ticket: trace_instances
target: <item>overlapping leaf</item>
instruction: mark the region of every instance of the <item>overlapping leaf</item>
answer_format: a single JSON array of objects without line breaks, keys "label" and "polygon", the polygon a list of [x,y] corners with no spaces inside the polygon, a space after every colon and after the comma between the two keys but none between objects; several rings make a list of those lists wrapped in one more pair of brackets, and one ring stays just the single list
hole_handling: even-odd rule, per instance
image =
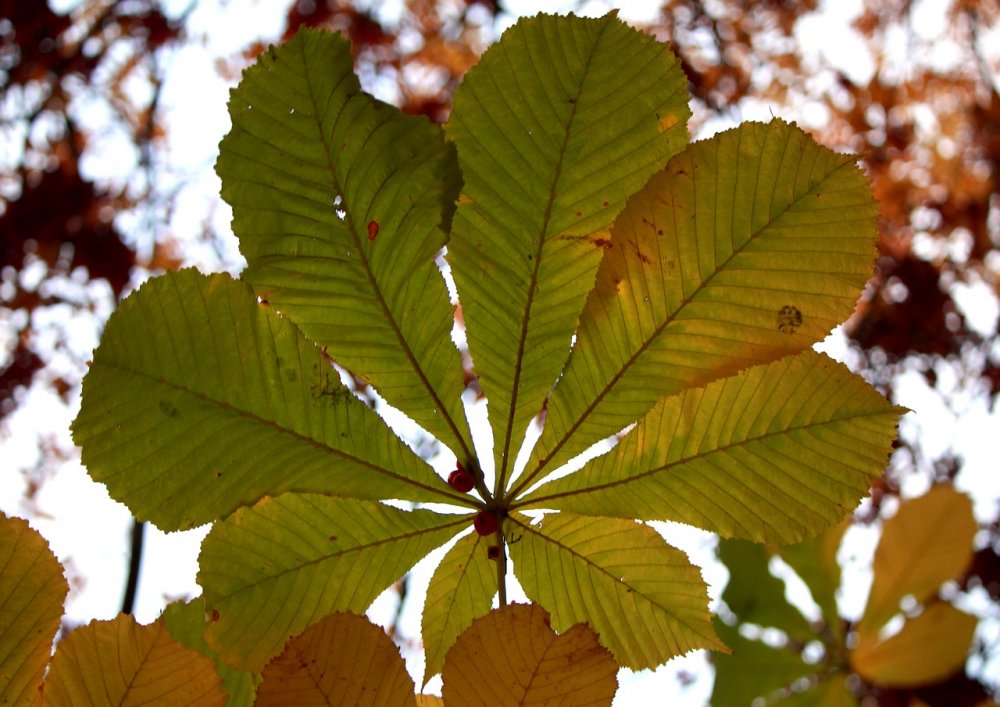
[{"label": "overlapping leaf", "polygon": [[59,643],[45,682],[45,703],[54,707],[77,705],[137,705],[154,704],[189,705],[203,707],[223,707],[228,700],[211,659],[185,647],[172,637],[161,621],[141,627],[131,616],[121,615],[112,621],[96,621],[75,630]]},{"label": "overlapping leaf", "polygon": [[64,602],[69,589],[61,567],[49,548],[47,542],[22,519],[8,518],[0,512],[0,704],[34,704],[39,697],[42,678],[51,654],[52,643],[60,626]]},{"label": "overlapping leaf", "polygon": [[472,533],[460,539],[446,554],[432,576],[426,595],[421,630],[425,654],[424,684],[442,669],[446,653],[461,633],[471,625],[474,619],[487,613],[498,590],[496,559],[488,557],[487,552],[494,539]]},{"label": "overlapping leaf", "polygon": [[469,73],[457,91],[446,135],[456,144],[465,185],[448,249],[465,317],[470,350],[489,404],[497,472],[502,481],[512,464],[528,421],[541,410],[542,403],[565,361],[586,293],[591,289],[606,237],[590,236],[607,228],[628,197],[686,143],[687,97],[684,74],[668,48],[609,15],[599,19],[540,16],[519,22]]},{"label": "overlapping leaf", "polygon": [[263,680],[258,690],[257,707],[300,707],[304,705],[328,705],[332,707],[414,707],[414,684],[407,671],[398,649],[384,632],[364,617],[344,612],[339,612],[323,618],[289,641],[283,652],[266,666],[262,674]]},{"label": "overlapping leaf", "polygon": [[493,707],[519,707],[559,705],[565,707],[596,707],[610,704],[617,688],[617,665],[609,652],[601,646],[595,634],[586,625],[578,624],[558,636],[552,631],[545,611],[536,605],[514,605],[504,607],[476,620],[448,652],[445,668],[443,696],[449,705],[489,705]]},{"label": "overlapping leaf", "polygon": [[809,351],[661,400],[612,452],[593,461],[577,473],[544,485],[525,498],[524,505],[568,510],[579,513],[684,522],[723,534],[765,542],[787,543],[802,540],[843,517],[867,491],[871,480],[881,473],[887,461],[896,424],[902,410],[891,405],[860,378],[826,356]]},{"label": "overlapping leaf", "polygon": [[699,648],[726,650],[712,629],[707,608],[707,588],[698,570],[681,551],[671,547],[650,527],[625,520],[580,516],[564,512],[546,517],[540,526],[528,524],[522,516],[512,516],[508,532],[520,538],[509,546],[516,574],[527,595],[551,613],[553,630],[564,631],[576,623],[588,623],[622,666],[635,669],[652,668],[674,657]]},{"label": "overlapping leaf", "polygon": [[264,496],[291,490],[325,492],[352,497],[439,500],[460,498],[388,430],[380,418],[349,393],[320,351],[271,308],[257,303],[249,287],[222,274],[205,277],[189,269],[149,281],[123,303],[108,324],[84,384],[83,405],[74,425],[74,440],[83,447],[83,460],[95,480],[105,483],[114,498],[127,502],[138,518],[151,520],[163,529],[182,529],[208,522]]},{"label": "overlapping leaf", "polygon": [[565,372],[550,398],[545,427],[518,488],[643,416],[660,398],[801,350],[821,339],[850,314],[872,267],[878,213],[866,177],[855,164],[855,157],[823,149],[798,128],[778,120],[767,124],[749,123],[688,147],[631,199],[612,227],[611,239],[581,318],[577,341]]},{"label": "overlapping leaf", "polygon": [[453,149],[444,143],[441,130],[423,118],[406,116],[360,91],[348,40],[328,33],[304,29],[283,47],[270,49],[245,75],[229,101],[233,128],[222,143],[217,170],[223,180],[222,196],[234,207],[233,229],[250,266],[243,276],[259,294],[289,316],[309,338],[321,344],[342,365],[373,384],[385,398],[468,459],[473,456],[460,395],[464,387],[460,357],[450,338],[453,318],[446,287],[433,259],[444,245],[460,182]]},{"label": "overlapping leaf", "polygon": [[177,601],[167,605],[160,619],[173,637],[183,645],[213,660],[222,685],[229,697],[227,707],[243,707],[254,703],[259,675],[235,669],[218,658],[218,653],[209,646],[204,637],[206,625],[204,596],[200,596],[187,602]]},{"label": "overlapping leaf", "polygon": [[205,638],[224,660],[239,668],[256,671],[281,650],[288,638],[333,611],[363,613],[379,594],[431,550],[445,542],[470,521],[469,517],[440,515],[429,511],[406,512],[375,503],[308,494],[285,494],[276,498],[265,498],[251,508],[243,508],[215,526],[203,542],[198,579],[203,589],[210,622]]}]

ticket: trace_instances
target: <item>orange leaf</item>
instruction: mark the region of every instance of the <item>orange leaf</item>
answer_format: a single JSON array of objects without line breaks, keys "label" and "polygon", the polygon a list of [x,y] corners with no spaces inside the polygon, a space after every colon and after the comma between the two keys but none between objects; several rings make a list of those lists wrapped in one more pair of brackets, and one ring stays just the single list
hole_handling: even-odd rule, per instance
[{"label": "orange leaf", "polygon": [[447,653],[443,673],[445,703],[451,705],[471,705],[488,704],[496,707],[558,704],[564,707],[591,705],[609,705],[616,691],[618,666],[609,652],[599,644],[597,637],[586,625],[577,624],[560,636],[550,629],[548,613],[536,605],[509,605],[476,620]]},{"label": "orange leaf", "polygon": [[262,675],[263,681],[257,691],[256,707],[319,705],[351,707],[358,705],[377,707],[413,707],[415,688],[397,648],[382,630],[363,617],[348,612],[338,612],[324,618],[288,641],[284,651],[264,668]]},{"label": "orange leaf", "polygon": [[222,706],[228,701],[212,660],[185,647],[173,638],[160,621],[142,627],[129,615],[120,615],[112,621],[95,621],[74,631],[58,645],[44,689],[46,705],[131,705],[156,704]]}]

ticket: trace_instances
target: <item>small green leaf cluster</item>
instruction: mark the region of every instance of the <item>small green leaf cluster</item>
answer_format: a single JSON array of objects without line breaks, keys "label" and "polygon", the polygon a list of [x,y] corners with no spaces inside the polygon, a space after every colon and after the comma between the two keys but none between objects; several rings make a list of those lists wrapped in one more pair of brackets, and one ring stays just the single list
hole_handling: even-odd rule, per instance
[{"label": "small green leaf cluster", "polygon": [[[861,694],[876,688],[912,688],[940,682],[964,668],[978,620],[938,595],[943,584],[961,577],[973,562],[973,542],[977,527],[969,497],[944,484],[917,498],[903,501],[897,513],[885,523],[873,562],[874,581],[862,617],[855,624],[842,618],[835,599],[842,582],[837,553],[849,524],[846,520],[817,537],[795,545],[770,549],[738,539],[722,540],[718,555],[730,571],[730,581],[722,598],[736,622],[715,621],[717,629],[734,654],[714,656],[716,679],[711,704],[721,707],[744,705],[759,697],[765,704],[858,706]],[[822,615],[814,625],[785,599],[785,584],[768,571],[772,554],[784,560],[804,582]],[[784,635],[783,643],[767,643],[741,635],[740,624],[780,630]],[[887,634],[887,622],[895,617],[906,618],[899,631]],[[803,649],[822,644],[821,658],[807,660]]]},{"label": "small green leaf cluster", "polygon": [[[230,97],[231,130],[221,145],[217,167],[247,267],[238,279],[186,270],[150,280],[124,302],[109,322],[84,383],[82,408],[73,428],[90,474],[139,517],[169,531],[214,523],[199,556],[209,644],[229,665],[256,673],[294,636],[333,611],[360,612],[427,553],[456,539],[431,579],[422,623],[429,679],[458,635],[504,594],[508,561],[529,598],[547,610],[558,633],[586,622],[622,667],[650,668],[698,647],[726,650],[711,625],[700,571],[644,521],[678,521],[757,542],[797,542],[842,519],[885,465],[899,413],[859,378],[810,347],[850,314],[873,265],[877,210],[854,156],[824,150],[795,125],[748,123],[702,142],[688,143],[686,79],[670,49],[609,15],[599,19],[541,16],[519,21],[466,76],[444,129],[379,102],[360,90],[346,39],[310,29],[262,55]],[[341,370],[363,382],[451,451],[472,477],[473,495],[449,485],[341,383]],[[472,388],[485,396],[493,448],[474,445],[462,396]],[[611,438],[617,445],[567,476],[555,473],[578,455]],[[531,425],[542,427],[523,469],[513,464]],[[386,505],[390,499],[463,508],[461,513]]]}]

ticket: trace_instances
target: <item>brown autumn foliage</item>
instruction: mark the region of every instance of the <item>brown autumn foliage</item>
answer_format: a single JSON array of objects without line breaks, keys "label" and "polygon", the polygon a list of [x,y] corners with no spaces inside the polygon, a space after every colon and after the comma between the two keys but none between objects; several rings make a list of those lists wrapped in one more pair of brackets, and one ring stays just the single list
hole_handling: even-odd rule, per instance
[{"label": "brown autumn foliage", "polygon": [[[734,119],[750,103],[769,106],[773,114],[793,118],[807,103],[827,117],[813,132],[827,145],[859,154],[871,177],[882,211],[878,268],[847,329],[856,365],[889,396],[900,372],[918,370],[957,416],[959,393],[982,397],[996,411],[1000,394],[1000,342],[997,327],[972,326],[956,300],[957,289],[970,286],[996,294],[1000,280],[1000,60],[982,37],[1000,22],[1000,3],[953,0],[935,37],[914,28],[918,2],[866,0],[852,28],[874,63],[869,79],[851,75],[821,56],[809,55],[796,34],[804,17],[816,9],[817,2],[719,0],[709,5],[693,0],[665,0],[648,30],[671,44],[682,60],[695,101],[692,133],[711,121]],[[94,312],[96,305],[50,284],[66,277],[79,283],[106,280],[115,299],[127,291],[135,266],[150,269],[176,266],[169,244],[158,243],[140,263],[133,242],[123,238],[117,217],[153,199],[154,185],[126,189],[148,169],[152,146],[163,131],[156,105],[167,66],[165,49],[186,41],[186,15],[206,0],[192,0],[185,14],[168,18],[159,0],[85,0],[69,15],[56,14],[43,2],[0,1],[0,134],[11,157],[0,172],[0,328],[0,424],[32,382],[52,386],[68,400],[77,393],[84,360],[74,373],[50,370],[55,351],[43,345],[33,327],[35,313],[58,305]],[[336,29],[351,37],[361,77],[393,85],[395,99],[407,111],[446,121],[453,89],[495,35],[506,6],[495,0],[405,0],[401,17],[388,22],[373,4],[341,0],[285,0],[286,39],[304,24]],[[94,129],[70,109],[84,91],[100,96],[141,157],[114,184],[96,183],[81,174],[81,160],[94,140]],[[891,468],[876,486],[864,520],[873,521],[907,475],[924,475],[931,483],[954,479],[963,469],[962,449],[931,457],[916,439],[904,438]],[[943,684],[915,692],[861,686],[858,693],[885,705],[909,704],[916,697],[929,704],[976,704],[991,688],[961,673]],[[961,588],[981,589],[1000,604],[1000,520],[995,515]],[[267,45],[261,40],[225,62],[219,69],[231,79]],[[124,88],[136,79],[151,87],[141,100]],[[932,60],[942,41],[953,50],[947,64]],[[947,368],[962,385],[941,386],[939,373]],[[997,646],[980,646],[984,659],[994,658]],[[32,268],[42,277],[25,277]]]}]

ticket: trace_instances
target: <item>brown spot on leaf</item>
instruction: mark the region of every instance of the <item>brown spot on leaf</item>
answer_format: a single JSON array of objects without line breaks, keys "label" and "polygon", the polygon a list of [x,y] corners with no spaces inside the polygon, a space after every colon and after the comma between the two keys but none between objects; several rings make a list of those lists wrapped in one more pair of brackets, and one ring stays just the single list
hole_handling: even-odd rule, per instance
[{"label": "brown spot on leaf", "polygon": [[801,312],[797,307],[790,305],[784,305],[778,312],[776,316],[776,322],[778,330],[787,334],[792,334],[800,327],[803,321],[803,316]]},{"label": "brown spot on leaf", "polygon": [[595,246],[606,250],[611,249],[613,246],[612,242],[608,239],[604,238],[595,238],[592,242]]},{"label": "brown spot on leaf", "polygon": [[609,206],[609,202],[606,200],[602,201],[602,207],[607,207]]},{"label": "brown spot on leaf", "polygon": [[209,618],[211,622],[218,622],[220,619],[220,613],[217,609],[213,609],[210,613]]},{"label": "brown spot on leaf", "polygon": [[500,556],[500,549],[498,545],[490,545],[487,550],[487,555],[489,559],[494,560],[498,559]]}]

